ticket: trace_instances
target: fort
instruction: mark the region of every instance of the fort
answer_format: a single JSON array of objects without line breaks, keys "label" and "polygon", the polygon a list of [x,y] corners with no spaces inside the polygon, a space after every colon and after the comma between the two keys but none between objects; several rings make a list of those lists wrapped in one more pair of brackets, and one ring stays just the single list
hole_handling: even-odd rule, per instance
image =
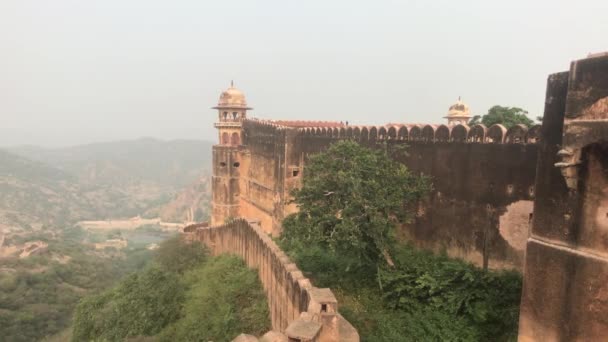
[{"label": "fort", "polygon": [[[216,109],[219,144],[213,147],[212,228],[189,226],[189,234],[214,247],[216,252],[231,252],[244,256],[250,266],[258,268],[265,288],[270,284],[281,289],[268,290],[274,330],[287,334],[289,341],[317,341],[359,340],[355,335],[340,335],[337,321],[349,326],[338,314],[337,302],[329,290],[317,291],[299,283],[301,274],[267,238],[281,233],[281,220],[298,209],[290,201],[290,191],[300,186],[309,156],[324,150],[337,140],[350,139],[369,147],[396,148],[407,145],[407,155],[398,157],[410,170],[430,176],[434,190],[417,205],[415,221],[399,228],[399,236],[418,247],[448,254],[486,268],[519,270],[524,276],[519,333],[519,341],[603,340],[608,334],[608,158],[608,54],[598,54],[571,63],[570,70],[548,76],[543,124],[531,127],[517,125],[507,129],[501,125],[466,125],[471,113],[461,100],[449,108],[446,124],[388,124],[380,126],[352,126],[347,123],[251,119],[247,117],[248,107],[244,94],[232,86],[222,93]],[[295,327],[311,323],[317,323],[315,335],[303,337],[289,335]],[[243,218],[225,225],[234,218]]]},{"label": "fort", "polygon": [[418,216],[414,223],[403,227],[399,233],[418,246],[436,251],[445,250],[449,255],[494,268],[508,268],[523,269],[523,259],[529,221],[532,213],[538,137],[540,126],[528,127],[518,125],[508,130],[500,124],[489,127],[481,125],[469,127],[461,122],[468,117],[468,107],[460,101],[450,107],[447,125],[393,124],[382,126],[351,126],[341,122],[265,121],[246,118],[247,108],[244,95],[232,86],[222,94],[218,105],[219,121],[215,125],[219,131],[220,144],[213,147],[213,171],[212,224],[219,224],[229,217],[242,217],[260,221],[263,230],[276,236],[280,233],[282,219],[297,209],[290,202],[290,190],[299,186],[305,171],[305,165],[309,156],[325,149],[331,144],[342,139],[351,139],[370,147],[387,145],[391,148],[407,145],[407,156],[401,157],[410,170],[423,173],[432,178],[434,191],[418,208]]}]

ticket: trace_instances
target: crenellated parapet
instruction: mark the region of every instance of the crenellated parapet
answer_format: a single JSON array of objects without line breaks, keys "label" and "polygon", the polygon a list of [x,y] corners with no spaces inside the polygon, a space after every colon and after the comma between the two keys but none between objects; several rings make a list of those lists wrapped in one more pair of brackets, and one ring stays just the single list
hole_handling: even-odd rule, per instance
[{"label": "crenellated parapet", "polygon": [[432,124],[390,124],[383,126],[355,126],[333,127],[305,127],[297,128],[298,135],[306,137],[320,137],[336,139],[351,139],[362,142],[377,141],[405,141],[435,143],[447,142],[468,143],[528,144],[536,144],[539,140],[540,125],[536,125],[529,128],[524,125],[516,125],[508,129],[502,125],[498,124],[493,125],[488,128],[481,124],[471,126],[460,124],[451,127],[443,124],[436,125]]},{"label": "crenellated parapet", "polygon": [[[182,230],[188,239],[200,241],[207,245],[213,255],[227,253],[236,255],[243,259],[249,268],[256,269],[267,296],[273,331],[267,334],[285,340],[301,342],[331,342],[338,341],[359,342],[359,337],[355,328],[338,313],[338,302],[330,289],[314,287],[311,282],[261,228],[257,222],[249,222],[243,219],[237,219],[227,224],[210,227],[203,225],[189,225]],[[241,335],[234,341],[259,341],[254,336]]]},{"label": "crenellated parapet", "polygon": [[243,121],[243,136],[244,145],[251,145],[252,142],[260,144],[273,144],[276,139],[283,136],[283,133],[289,128],[287,127],[268,120],[263,120],[254,118],[250,118]]}]

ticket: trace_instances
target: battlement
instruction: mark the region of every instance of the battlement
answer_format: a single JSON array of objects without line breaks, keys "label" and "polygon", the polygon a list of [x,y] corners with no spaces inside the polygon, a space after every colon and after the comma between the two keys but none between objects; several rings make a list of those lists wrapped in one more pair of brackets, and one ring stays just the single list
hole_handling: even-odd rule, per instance
[{"label": "battlement", "polygon": [[337,139],[353,139],[359,141],[381,141],[392,140],[407,141],[430,142],[490,143],[509,144],[536,144],[539,140],[540,125],[536,125],[529,128],[524,125],[517,125],[508,129],[502,125],[498,124],[493,125],[488,128],[481,124],[471,126],[460,124],[452,127],[442,124],[438,125],[428,124],[391,124],[383,126],[366,126],[314,127],[298,128],[298,135],[303,136],[310,136],[327,137]]},{"label": "battlement", "polygon": [[[292,201],[291,191],[301,186],[311,157],[326,150],[337,140],[352,140],[366,147],[375,148],[407,145],[407,153],[386,153],[412,172],[428,176],[433,182],[432,191],[416,203],[414,219],[398,227],[397,236],[417,247],[457,257],[486,268],[519,270],[525,272],[519,330],[519,341],[602,340],[608,332],[606,294],[608,290],[608,214],[608,160],[608,54],[600,53],[572,63],[570,71],[549,76],[542,127],[517,125],[508,129],[502,125],[467,125],[472,116],[467,105],[459,99],[448,111],[446,124],[420,124],[350,125],[346,122],[248,119],[231,109],[245,107],[244,95],[231,87],[220,100],[221,107],[220,120],[231,121],[229,115],[244,122],[240,128],[219,127],[222,134],[242,133],[242,144],[222,143],[239,148],[214,148],[213,223],[221,223],[231,216],[257,219],[258,223],[249,228],[246,221],[216,228],[190,227],[191,233],[211,246],[243,256],[248,264],[258,268],[262,282],[269,296],[273,326],[284,340],[289,335],[289,341],[333,341],[345,339],[342,328],[334,329],[341,316],[333,311],[334,299],[330,291],[300,284],[305,281],[295,266],[271,242],[266,234],[280,235],[283,219],[299,209]],[[237,341],[257,341],[244,335]],[[339,338],[330,335],[339,331]]]},{"label": "battlement", "polygon": [[[330,289],[314,287],[298,268],[265,232],[259,226],[257,222],[249,222],[243,219],[237,219],[229,223],[217,226],[209,227],[205,224],[196,224],[185,227],[183,231],[189,239],[200,241],[208,246],[213,256],[229,252],[242,258],[249,268],[256,269],[267,296],[272,325],[274,333],[292,341],[309,342],[338,341],[359,342],[358,332],[338,313],[338,302]],[[251,335],[247,341],[259,341]]]}]

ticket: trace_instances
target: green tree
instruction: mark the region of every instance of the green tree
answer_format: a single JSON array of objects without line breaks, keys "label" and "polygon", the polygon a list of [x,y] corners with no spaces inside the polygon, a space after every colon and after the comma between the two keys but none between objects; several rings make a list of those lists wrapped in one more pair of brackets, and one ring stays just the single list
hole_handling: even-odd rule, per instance
[{"label": "green tree", "polygon": [[86,298],[80,302],[76,309],[73,328],[73,341],[89,341],[93,340],[116,341],[122,340],[126,337],[145,335],[153,335],[159,332],[170,323],[178,319],[184,299],[185,290],[176,273],[168,272],[156,266],[151,266],[144,271],[132,275],[125,279],[116,287],[101,294]]},{"label": "green tree", "polygon": [[206,247],[198,241],[187,242],[181,234],[166,240],[161,243],[155,255],[155,261],[162,266],[165,270],[172,272],[182,273],[187,270],[204,261],[207,257],[208,253]]},{"label": "green tree", "polygon": [[516,107],[504,107],[496,105],[489,109],[487,114],[480,116],[478,115],[473,117],[469,123],[469,125],[479,124],[480,123],[488,127],[495,124],[501,124],[507,128],[511,127],[518,124],[522,124],[529,127],[533,125],[534,121],[528,117],[528,113],[526,110]]},{"label": "green tree", "polygon": [[369,149],[351,141],[342,141],[333,145],[326,151],[312,156],[307,164],[302,187],[293,191],[294,201],[299,208],[299,212],[288,216],[284,221],[284,231],[281,241],[286,244],[319,244],[333,251],[363,263],[380,264],[383,259],[390,263],[389,252],[394,242],[394,230],[397,223],[406,222],[411,218],[411,205],[416,203],[430,188],[429,179],[410,173],[405,166],[391,159],[386,149]]},{"label": "green tree", "polygon": [[224,254],[210,259],[205,263],[191,271],[187,272],[185,278],[189,288],[186,294],[182,310],[182,317],[167,327],[157,336],[159,342],[170,341],[230,341],[240,333],[246,333],[259,336],[271,329],[268,307],[265,294],[256,271],[248,268],[241,259],[234,256]]}]

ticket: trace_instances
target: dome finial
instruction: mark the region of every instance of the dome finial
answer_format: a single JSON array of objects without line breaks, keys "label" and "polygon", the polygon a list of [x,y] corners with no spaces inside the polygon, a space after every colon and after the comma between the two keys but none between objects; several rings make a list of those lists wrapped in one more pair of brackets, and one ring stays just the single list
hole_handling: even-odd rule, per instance
[{"label": "dome finial", "polygon": [[458,99],[458,101],[461,101],[461,96],[459,96]]},{"label": "dome finial", "polygon": [[231,80],[230,87],[221,93],[220,98],[218,104],[215,108],[222,108],[239,109],[237,108],[251,109],[247,105],[243,92],[234,87],[234,82],[235,81]]}]

